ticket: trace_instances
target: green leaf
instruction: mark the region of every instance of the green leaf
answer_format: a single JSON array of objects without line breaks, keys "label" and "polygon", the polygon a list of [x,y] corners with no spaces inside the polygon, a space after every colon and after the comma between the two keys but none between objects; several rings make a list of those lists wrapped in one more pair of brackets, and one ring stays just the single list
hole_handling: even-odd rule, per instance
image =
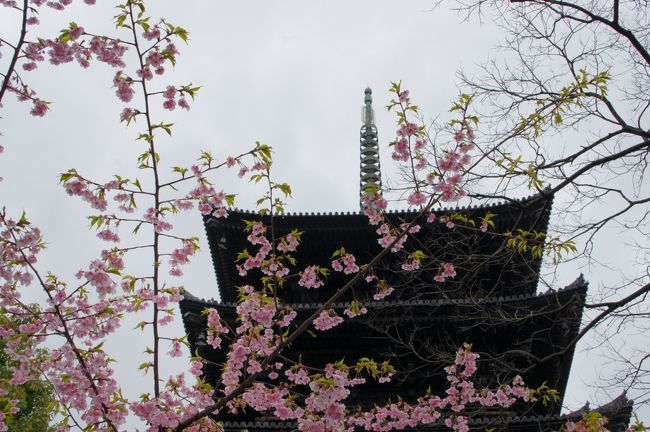
[{"label": "green leaf", "polygon": [[290,197],[291,195],[291,190],[290,185],[286,183],[281,183],[283,184],[277,184],[276,187],[282,191],[284,193],[285,197]]},{"label": "green leaf", "polygon": [[149,368],[153,367],[153,363],[151,362],[144,362],[142,363],[141,363],[138,369],[141,370],[145,370],[145,372],[147,372]]},{"label": "green leaf", "polygon": [[59,175],[60,183],[65,183],[70,180],[78,177],[78,172],[74,169],[70,169],[66,172]]},{"label": "green leaf", "polygon": [[188,32],[184,29],[180,27],[176,27],[174,34],[179,37],[179,38],[185,42],[189,41],[188,40]]},{"label": "green leaf", "polygon": [[161,126],[170,137],[172,135],[171,128],[172,128],[174,124],[172,123],[168,124],[161,124]]}]

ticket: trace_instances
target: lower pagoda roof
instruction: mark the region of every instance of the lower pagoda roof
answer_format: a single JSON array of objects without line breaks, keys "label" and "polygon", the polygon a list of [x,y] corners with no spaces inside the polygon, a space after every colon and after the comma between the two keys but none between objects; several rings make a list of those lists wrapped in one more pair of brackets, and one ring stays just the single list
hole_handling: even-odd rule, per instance
[{"label": "lower pagoda roof", "polygon": [[[561,415],[501,416],[492,417],[480,416],[470,417],[468,423],[471,431],[480,432],[491,430],[498,432],[555,432],[559,430],[569,421],[577,422],[581,420],[584,413],[597,412],[609,419],[606,428],[611,432],[624,432],[628,427],[634,403],[623,394],[610,402],[592,410],[584,409]],[[266,420],[264,421],[221,421],[225,432],[267,432],[272,431],[283,432],[296,431],[299,426],[296,422]],[[411,430],[437,432],[452,430],[439,422],[433,425],[423,426]]]},{"label": "lower pagoda roof", "polygon": [[[525,294],[514,296],[479,298],[381,301],[365,304],[370,313],[353,319],[347,319],[340,325],[328,331],[318,332],[316,339],[306,334],[298,338],[283,355],[291,358],[299,353],[305,364],[321,365],[343,359],[352,362],[361,357],[372,357],[379,361],[387,359],[399,370],[409,370],[408,374],[397,375],[391,384],[370,383],[360,387],[358,393],[351,396],[353,402],[362,401],[378,404],[397,394],[408,400],[420,396],[429,385],[435,391],[443,391],[445,383],[443,368],[450,363],[457,348],[466,342],[473,343],[473,350],[481,355],[477,383],[481,386],[488,387],[509,380],[520,372],[529,386],[536,387],[545,382],[563,395],[568,380],[574,349],[572,342],[579,330],[587,284],[581,276],[572,284],[563,289],[542,294]],[[206,308],[216,308],[225,322],[234,323],[237,317],[235,303],[220,303],[213,300],[201,300],[186,292],[180,306],[191,350],[211,363],[204,366],[204,375],[208,383],[217,384],[221,364],[225,362],[228,346],[216,351],[205,344],[205,317],[200,313]],[[297,322],[312,314],[320,305],[316,303],[290,305],[298,312]],[[547,407],[536,407],[537,414],[559,414],[560,404],[551,404]],[[400,343],[394,334],[407,334],[418,343],[412,346]],[[340,313],[350,305],[339,302],[333,306]],[[430,362],[421,368],[422,356],[430,356]],[[544,359],[545,363],[538,364],[535,359]],[[251,421],[254,418],[237,419]]]}]

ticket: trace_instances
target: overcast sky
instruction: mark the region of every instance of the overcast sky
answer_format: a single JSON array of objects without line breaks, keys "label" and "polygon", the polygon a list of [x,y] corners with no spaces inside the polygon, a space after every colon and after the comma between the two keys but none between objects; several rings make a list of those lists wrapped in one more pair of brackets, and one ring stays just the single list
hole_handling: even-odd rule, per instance
[{"label": "overcast sky", "polygon": [[[455,74],[460,67],[472,71],[477,63],[485,61],[501,34],[488,22],[464,22],[453,12],[444,8],[432,10],[433,0],[275,1],[242,0],[233,2],[160,0],[150,4],[150,15],[160,15],[190,31],[190,44],[181,48],[176,69],[157,85],[194,83],[203,86],[189,113],[156,111],[157,119],[175,122],[173,139],[161,140],[164,165],[190,165],[202,148],[221,158],[250,149],[257,139],[274,147],[276,177],[293,186],[294,198],[289,204],[289,211],[355,211],[358,206],[359,131],[364,87],[372,87],[385,178],[394,172],[386,146],[394,134],[394,119],[382,108],[389,102],[389,82],[401,80],[427,117],[447,120],[449,105],[458,93]],[[67,196],[58,184],[57,174],[73,166],[97,180],[108,180],[111,174],[136,175],[135,158],[143,147],[133,139],[141,125],[127,129],[117,120],[122,107],[111,88],[114,71],[103,65],[93,65],[87,72],[70,65],[56,68],[43,65],[28,78],[41,97],[52,102],[51,111],[43,120],[30,117],[28,106],[7,98],[0,123],[5,152],[0,158],[0,202],[18,215],[23,209],[42,230],[51,248],[42,257],[42,266],[69,278],[103,247],[87,229],[86,215],[92,213],[84,203]],[[112,31],[113,2],[102,0],[95,8],[76,6],[62,14],[47,10],[39,35],[52,35],[72,18],[91,33]],[[572,409],[595,397],[587,386],[603,361],[578,347],[565,403]],[[185,272],[182,282],[189,291],[201,297],[216,297],[216,283],[207,247]],[[219,188],[239,194],[238,207],[250,208],[262,191],[238,179],[231,172],[219,176]],[[128,338],[111,344],[115,357],[139,355],[145,342],[128,333]],[[183,233],[204,236],[199,215],[193,214],[177,223]],[[15,27],[15,18],[4,9],[0,11],[0,36],[10,38]],[[137,381],[131,365],[120,365],[119,375]],[[584,274],[595,286],[606,274]],[[577,277],[577,270],[563,278],[566,284]],[[169,332],[183,333],[179,322]]]}]

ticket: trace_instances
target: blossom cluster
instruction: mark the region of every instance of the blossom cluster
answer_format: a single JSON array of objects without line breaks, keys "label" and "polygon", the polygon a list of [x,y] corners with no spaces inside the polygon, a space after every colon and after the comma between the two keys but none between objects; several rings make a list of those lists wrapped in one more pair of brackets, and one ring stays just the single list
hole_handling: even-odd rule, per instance
[{"label": "blossom cluster", "polygon": [[366,307],[361,305],[358,300],[353,300],[350,304],[349,306],[343,313],[350,318],[352,318],[366,314],[368,311]]},{"label": "blossom cluster", "polygon": [[[281,420],[297,420],[300,431],[347,430],[358,428],[371,431],[399,430],[432,424],[440,420],[456,432],[465,432],[469,431],[467,409],[474,406],[493,406],[510,407],[518,400],[528,401],[532,399],[531,390],[526,387],[519,376],[515,377],[511,384],[504,385],[495,390],[476,390],[471,379],[476,371],[477,354],[471,352],[468,345],[458,350],[454,363],[446,368],[448,386],[445,397],[428,394],[411,403],[401,401],[351,413],[346,405],[352,387],[365,384],[367,379],[357,373],[365,368],[358,366],[356,376],[350,377],[351,368],[342,363],[328,364],[320,372],[310,375],[301,363],[288,366],[281,362],[270,362],[266,365],[267,377],[271,382],[279,379],[282,368],[289,384],[279,385],[256,382],[229,406],[234,411],[248,406],[259,412],[269,412]],[[258,300],[248,301],[257,295],[250,286],[245,289],[249,296],[244,302],[247,310],[243,315],[251,324],[244,333],[249,336],[251,330],[255,329],[256,339],[245,338],[248,342],[242,345],[236,341],[229,351],[227,365],[222,379],[240,381],[245,374],[262,372],[259,361],[273,349],[274,341],[263,335],[268,327],[252,318],[250,307],[264,307]],[[390,380],[394,370],[386,363],[379,365],[368,359],[364,359],[366,367],[381,383]],[[300,386],[303,397],[297,398],[291,390],[295,386]],[[252,363],[247,367],[246,358],[252,359]],[[262,320],[268,323],[268,316]],[[226,387],[228,392],[233,387]]]},{"label": "blossom cluster", "polygon": [[217,310],[213,308],[209,308],[207,312],[208,312],[207,324],[207,335],[206,342],[215,349],[220,348],[222,339],[219,337],[223,334],[228,333],[228,328],[224,325],[222,320]]},{"label": "blossom cluster", "polygon": [[255,222],[250,228],[250,233],[246,239],[253,245],[257,245],[260,247],[254,256],[247,256],[242,265],[238,265],[238,268],[241,275],[245,275],[248,270],[261,267],[263,262],[267,257],[273,248],[272,244],[266,237],[266,227],[260,222]]},{"label": "blossom cluster", "polygon": [[337,258],[332,261],[331,265],[334,270],[346,274],[351,274],[359,272],[359,266],[357,265],[355,256],[353,254],[345,252],[342,248],[339,253],[334,252]]},{"label": "blossom cluster", "polygon": [[[471,352],[469,346],[464,346],[458,350],[454,364],[445,368],[449,385],[446,391],[447,396],[443,397],[432,395],[425,395],[412,404],[402,401],[375,408],[369,411],[352,415],[348,420],[349,425],[379,432],[394,430],[401,430],[434,423],[441,420],[456,432],[469,432],[468,416],[463,414],[468,405],[511,407],[517,400],[531,400],[531,390],[525,387],[520,377],[515,377],[511,385],[506,385],[496,391],[486,390],[477,392],[471,379],[476,370],[476,361],[478,355]],[[448,409],[452,414],[446,414]]]},{"label": "blossom cluster", "polygon": [[[177,427],[180,422],[192,417],[197,413],[213,404],[213,391],[195,384],[186,383],[185,373],[167,378],[165,385],[165,390],[159,398],[143,395],[140,401],[131,402],[130,407],[134,414],[147,422],[146,432],[155,432],[165,428]],[[214,420],[209,417],[205,417],[184,430],[194,432],[217,431],[222,430],[221,426]],[[192,375],[196,376],[200,375],[201,362],[192,362]]]},{"label": "blossom cluster", "polygon": [[183,274],[180,267],[188,263],[191,256],[192,256],[196,253],[197,247],[192,241],[184,241],[182,247],[173,250],[170,255],[169,264],[171,268],[169,272],[171,276],[180,276]]},{"label": "blossom cluster", "polygon": [[177,200],[176,202],[179,208],[183,210],[188,210],[192,208],[192,201],[199,201],[198,210],[204,215],[210,215],[217,218],[224,218],[228,216],[225,204],[226,194],[222,191],[217,191],[213,185],[205,178],[205,170],[209,167],[205,165],[201,166],[193,165],[191,171],[195,177],[197,182],[196,187],[189,192],[184,200]]},{"label": "blossom cluster", "polygon": [[456,276],[456,272],[453,264],[446,262],[440,265],[440,270],[438,274],[434,278],[435,281],[440,282],[445,282],[448,278],[452,278]]},{"label": "blossom cluster", "polygon": [[[75,61],[83,68],[87,68],[93,59],[116,68],[125,68],[123,57],[129,47],[119,40],[87,34],[84,28],[72,23],[68,29],[63,30],[58,38],[52,39],[41,38],[34,42],[26,41],[22,46],[21,56],[23,60],[22,67],[23,71],[32,71],[36,69],[39,63],[45,61],[46,55],[50,64],[57,66]],[[35,116],[44,116],[48,108],[48,103],[37,97],[35,92],[26,85],[15,72],[10,71],[8,83],[8,90],[17,94],[18,101],[30,101],[34,104],[30,113]],[[68,1],[30,1],[29,16],[26,21],[26,25],[34,25],[39,23],[38,14],[38,8],[44,4],[56,9],[61,9],[73,2]],[[86,0],[85,3],[90,5],[96,3],[91,0]]]},{"label": "blossom cluster", "polygon": [[338,315],[334,309],[329,309],[327,310],[323,310],[317,318],[313,322],[314,327],[318,330],[323,331],[328,330],[342,323],[344,319],[339,315]]},{"label": "blossom cluster", "polygon": [[64,187],[69,196],[78,196],[88,203],[94,208],[101,211],[105,211],[107,208],[107,202],[103,195],[104,195],[104,189],[99,187],[91,188],[91,185],[83,179],[79,177],[79,178],[64,182]]},{"label": "blossom cluster", "polygon": [[[230,345],[225,367],[221,377],[225,394],[229,394],[237,388],[245,375],[261,373],[264,359],[272,353],[281,341],[281,336],[274,331],[274,326],[281,329],[288,327],[295,317],[297,312],[290,310],[283,310],[279,312],[270,298],[263,294],[256,292],[252,287],[247,285],[240,288],[241,294],[244,298],[237,306],[237,312],[241,321],[236,329],[237,339]],[[251,403],[252,396],[258,393],[244,393],[241,403]],[[231,404],[231,409],[236,409],[236,404]]]},{"label": "blossom cluster", "polygon": [[462,129],[457,131],[454,135],[455,144],[454,148],[444,152],[442,156],[438,161],[438,171],[430,173],[427,177],[427,181],[433,186],[433,191],[439,195],[442,202],[452,202],[457,201],[465,196],[466,192],[462,187],[463,175],[471,162],[471,157],[469,153],[474,147],[472,142],[475,137],[471,128],[466,126]]},{"label": "blossom cluster", "polygon": [[164,100],[163,107],[171,111],[175,109],[177,104],[182,108],[188,110],[190,109],[189,103],[185,97],[181,95],[180,97],[178,96],[180,92],[178,92],[176,87],[172,86],[167,86],[166,90],[163,93]]},{"label": "blossom cluster", "polygon": [[364,214],[368,217],[371,225],[378,225],[384,220],[383,213],[387,208],[387,202],[379,192],[380,191],[365,191],[362,198],[362,205]]},{"label": "blossom cluster", "polygon": [[317,266],[312,265],[306,267],[300,274],[300,278],[298,284],[303,287],[308,289],[313,288],[318,288],[324,285],[324,283],[319,277],[319,273],[322,273],[322,269]]},{"label": "blossom cluster", "polygon": [[149,207],[145,212],[143,216],[144,220],[152,225],[157,233],[161,233],[169,231],[173,228],[173,225],[166,220],[164,213],[160,210],[153,207]]},{"label": "blossom cluster", "polygon": [[373,299],[377,301],[380,301],[391,295],[394,291],[394,288],[388,285],[388,283],[384,280],[379,280],[377,283],[377,289],[374,295],[373,294]]},{"label": "blossom cluster", "polygon": [[[408,94],[408,90],[402,90],[399,84],[393,84],[391,91],[397,94],[397,98],[388,107],[398,109],[399,124],[396,140],[391,144],[394,146],[393,159],[407,163],[406,171],[410,172],[409,178],[414,189],[407,197],[407,203],[412,206],[424,206],[432,195],[436,201],[445,202],[456,202],[467,194],[462,186],[463,178],[471,162],[470,152],[474,147],[473,141],[475,137],[473,131],[465,121],[456,121],[451,124],[460,124],[460,128],[453,133],[454,146],[439,153],[433,145],[433,151],[425,152],[424,150],[428,143],[425,138],[423,129],[408,120],[408,113],[417,113],[417,108],[411,104]],[[417,173],[428,167],[435,168],[425,176],[426,182],[422,181]],[[434,160],[429,160],[427,156],[428,152],[433,155]],[[427,185],[432,189],[427,192]]]}]

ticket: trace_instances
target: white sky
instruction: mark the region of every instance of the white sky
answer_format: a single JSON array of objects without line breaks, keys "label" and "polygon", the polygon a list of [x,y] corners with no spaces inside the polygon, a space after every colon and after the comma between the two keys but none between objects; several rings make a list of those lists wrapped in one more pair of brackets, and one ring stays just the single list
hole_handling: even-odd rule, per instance
[{"label": "white sky", "polygon": [[[173,139],[161,139],[162,166],[190,165],[202,148],[221,158],[244,151],[259,140],[274,147],[277,179],[292,184],[294,195],[289,211],[355,211],[358,205],[359,126],[364,87],[371,86],[380,138],[384,176],[395,171],[386,148],[394,133],[394,119],[382,108],[389,102],[389,82],[401,80],[427,117],[447,120],[449,104],[457,94],[455,72],[462,67],[471,71],[476,63],[486,60],[501,34],[490,23],[464,22],[445,7],[431,11],[433,0],[277,1],[240,0],[235,2],[158,0],[148,11],[190,31],[190,45],[178,45],[181,52],[175,71],[154,83],[162,88],[170,82],[181,85],[191,82],[203,86],[189,113],[155,111],[158,120],[176,122]],[[98,63],[85,72],[71,65],[56,68],[45,65],[26,76],[42,98],[53,102],[51,111],[43,120],[30,117],[27,106],[7,97],[0,124],[5,152],[0,158],[0,202],[17,215],[24,209],[34,223],[41,227],[50,247],[42,256],[42,265],[68,279],[99,252],[101,245],[87,229],[86,215],[92,213],[84,203],[67,196],[58,184],[57,174],[73,166],[97,180],[108,180],[112,173],[135,176],[135,157],[143,148],[132,140],[141,124],[127,129],[117,121],[122,107],[111,88],[114,71]],[[113,3],[102,0],[93,8],[76,6],[61,14],[47,10],[39,35],[53,35],[72,18],[89,32],[100,33],[112,30]],[[594,397],[587,385],[602,366],[602,360],[578,349],[565,402],[573,409]],[[190,292],[203,297],[217,296],[216,282],[206,244],[202,253],[186,270],[182,282]],[[240,194],[239,207],[250,208],[261,191],[228,173],[218,178],[220,188]],[[119,342],[109,345],[116,357],[133,358],[143,350],[145,342],[131,332],[123,332]],[[200,217],[195,213],[176,224],[185,233],[204,237]],[[15,17],[3,8],[0,12],[0,37],[13,38]],[[119,366],[118,375],[136,383],[140,374],[135,369],[141,361],[135,359]],[[585,272],[585,276],[595,287],[606,274]],[[571,282],[579,272],[570,270],[560,283]],[[180,319],[169,332],[176,335],[182,333]],[[599,402],[607,402],[607,396],[599,395]]]}]

